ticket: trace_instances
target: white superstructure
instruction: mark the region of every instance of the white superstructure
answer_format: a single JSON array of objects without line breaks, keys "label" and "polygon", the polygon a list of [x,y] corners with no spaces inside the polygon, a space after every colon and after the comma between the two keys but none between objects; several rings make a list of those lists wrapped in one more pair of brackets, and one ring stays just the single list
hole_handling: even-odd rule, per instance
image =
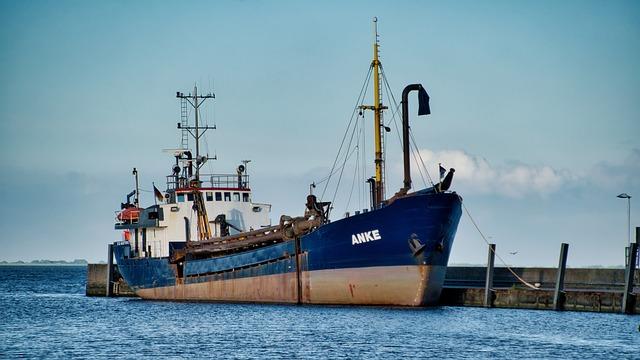
[{"label": "white superstructure", "polygon": [[[185,94],[177,91],[176,97],[181,100],[181,121],[178,126],[182,133],[182,148],[169,151],[175,159],[171,174],[166,177],[167,186],[164,194],[154,187],[156,204],[143,209],[139,204],[138,170],[132,169],[137,187],[127,197],[117,214],[115,228],[123,231],[123,238],[131,243],[134,257],[165,257],[169,255],[169,246],[182,247],[187,242],[222,237],[237,233],[260,229],[271,225],[270,220],[271,204],[254,203],[245,164],[251,160],[241,160],[244,164],[237,167],[235,174],[204,174],[199,171],[207,161],[216,159],[200,153],[200,139],[206,131],[216,127],[199,124],[199,109],[205,100],[216,98],[213,94],[198,94],[198,90],[195,86],[193,93]],[[192,105],[195,122],[193,126],[189,125],[187,105]],[[194,154],[187,146],[188,135],[194,137]],[[130,200],[135,195],[134,202]]]},{"label": "white superstructure", "polygon": [[[138,253],[142,256],[163,257],[169,255],[169,242],[176,242],[197,241],[197,215],[194,209],[194,190],[188,187],[170,189],[164,197],[165,201],[141,210],[138,217],[123,217],[115,227],[129,233],[129,240],[135,250],[137,242]],[[237,175],[243,180],[240,187],[202,187],[197,189],[202,193],[213,237],[222,237],[227,230],[229,235],[244,231],[257,230],[271,225],[270,218],[271,205],[253,202],[251,189],[247,187],[247,175]],[[237,177],[234,175],[211,175],[218,179],[222,177],[226,178]],[[221,222],[220,214],[224,216]]]}]

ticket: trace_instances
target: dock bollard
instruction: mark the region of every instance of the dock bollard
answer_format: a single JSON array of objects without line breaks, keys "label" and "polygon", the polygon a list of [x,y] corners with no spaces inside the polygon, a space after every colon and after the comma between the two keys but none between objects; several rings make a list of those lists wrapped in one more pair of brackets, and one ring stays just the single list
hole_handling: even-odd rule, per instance
[{"label": "dock bollard", "polygon": [[563,310],[565,302],[564,283],[564,279],[565,275],[568,250],[569,245],[566,243],[562,243],[561,248],[558,269],[553,302],[553,310]]},{"label": "dock bollard", "polygon": [[106,289],[105,296],[108,297],[112,297],[113,295],[113,283],[112,285],[113,279],[112,280],[113,274],[113,244],[108,244],[107,276],[106,283]]},{"label": "dock bollard", "polygon": [[488,258],[487,267],[485,289],[484,306],[489,308],[493,306],[493,282],[494,268],[495,252],[496,244],[489,244]]},{"label": "dock bollard", "polygon": [[628,255],[626,271],[625,272],[625,286],[622,303],[622,313],[630,314],[634,313],[634,309],[635,305],[634,302],[635,298],[633,293],[634,283],[634,278],[636,267],[636,259],[638,251],[638,243],[640,240],[640,232],[636,226],[636,242],[630,244]]}]

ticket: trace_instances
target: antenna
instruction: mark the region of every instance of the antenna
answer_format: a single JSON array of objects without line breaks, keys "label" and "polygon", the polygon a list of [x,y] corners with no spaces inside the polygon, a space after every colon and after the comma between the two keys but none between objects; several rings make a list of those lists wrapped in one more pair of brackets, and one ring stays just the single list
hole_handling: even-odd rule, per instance
[{"label": "antenna", "polygon": [[241,161],[244,165],[245,170],[245,174],[248,175],[248,169],[247,164],[251,162],[251,160],[241,160]]},{"label": "antenna", "polygon": [[379,43],[377,25],[378,20],[377,17],[373,17],[373,21],[374,35],[374,41],[377,45],[378,41]]},{"label": "antenna", "polygon": [[215,160],[216,157],[200,156],[200,139],[207,130],[217,128],[214,126],[200,126],[200,121],[199,110],[201,105],[208,99],[216,98],[214,94],[210,92],[205,95],[199,95],[196,84],[194,87],[193,94],[186,95],[180,92],[176,92],[176,97],[187,102],[193,107],[195,115],[195,122],[194,126],[189,126],[183,127],[181,123],[178,123],[178,128],[185,130],[195,138],[195,157],[196,169],[195,180],[190,182],[190,186],[194,197],[194,208],[198,216],[199,240],[205,240],[211,238],[211,230],[207,215],[202,193],[199,189],[201,184],[200,181],[200,168],[209,160]]},{"label": "antenna", "polygon": [[195,122],[194,126],[183,126],[182,123],[178,123],[178,129],[186,130],[195,140],[196,180],[199,185],[199,175],[200,169],[207,160],[217,160],[216,155],[212,158],[207,156],[201,157],[200,154],[200,138],[204,135],[206,131],[210,129],[214,130],[217,126],[200,126],[199,121],[199,114],[200,106],[208,99],[216,98],[212,91],[205,95],[199,95],[197,91],[197,86],[194,86],[194,92],[187,95],[181,92],[177,92],[176,97],[190,104],[194,110],[195,116]]},{"label": "antenna", "polygon": [[139,185],[138,172],[136,168],[134,167],[132,171],[132,174],[135,178],[135,205],[138,209],[139,205]]},{"label": "antenna", "polygon": [[373,59],[370,65],[373,71],[374,105],[362,105],[358,107],[362,110],[372,110],[374,113],[374,135],[375,157],[375,183],[372,183],[374,187],[373,198],[373,207],[375,210],[384,199],[384,161],[381,129],[385,127],[382,122],[382,114],[384,110],[388,108],[382,104],[381,92],[380,73],[381,62],[379,60],[379,38],[377,24],[378,20],[376,16],[373,19],[373,33],[374,37],[373,50]]}]

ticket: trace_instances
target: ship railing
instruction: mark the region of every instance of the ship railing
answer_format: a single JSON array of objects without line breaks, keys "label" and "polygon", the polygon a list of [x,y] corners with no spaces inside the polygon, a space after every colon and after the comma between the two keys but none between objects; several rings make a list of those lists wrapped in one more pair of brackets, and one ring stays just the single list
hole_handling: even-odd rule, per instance
[{"label": "ship railing", "polygon": [[[249,175],[225,174],[201,174],[200,177],[201,182],[200,187],[205,188],[222,188],[245,189],[249,189]],[[191,179],[184,177],[170,175],[166,177],[167,185],[167,192],[175,191],[177,189],[181,189],[190,188]]]}]

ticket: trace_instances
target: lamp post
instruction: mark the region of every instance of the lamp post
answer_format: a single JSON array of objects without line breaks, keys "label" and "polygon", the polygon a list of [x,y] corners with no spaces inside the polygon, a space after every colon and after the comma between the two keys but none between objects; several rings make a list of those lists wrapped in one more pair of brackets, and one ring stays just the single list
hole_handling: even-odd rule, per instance
[{"label": "lamp post", "polygon": [[628,239],[628,246],[630,246],[630,241],[631,235],[630,228],[630,202],[631,196],[625,193],[620,193],[622,194],[617,195],[617,197],[623,199],[627,199],[628,203],[628,227],[627,231]]}]

